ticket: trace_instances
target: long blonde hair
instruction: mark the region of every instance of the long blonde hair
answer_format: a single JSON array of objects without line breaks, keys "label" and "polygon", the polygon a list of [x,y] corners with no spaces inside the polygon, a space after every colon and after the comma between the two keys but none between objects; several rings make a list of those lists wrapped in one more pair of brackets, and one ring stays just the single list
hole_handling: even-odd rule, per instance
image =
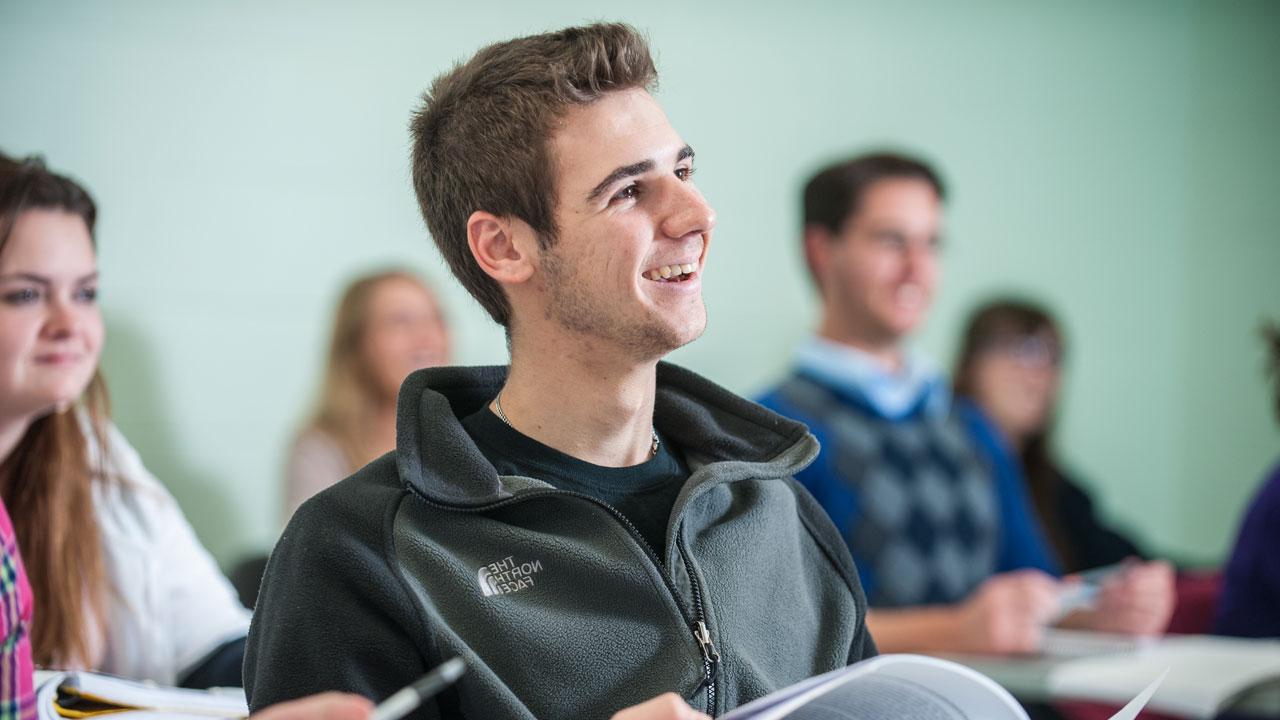
[{"label": "long blonde hair", "polygon": [[319,430],[333,440],[343,452],[351,468],[359,468],[383,450],[374,445],[367,431],[384,401],[380,396],[382,391],[368,364],[364,351],[364,344],[371,320],[370,306],[375,292],[380,285],[389,280],[407,280],[431,292],[425,282],[412,272],[399,269],[389,269],[358,278],[347,287],[338,304],[328,351],[326,370],[317,406],[306,428]]},{"label": "long blonde hair", "polygon": [[[97,482],[107,482],[106,429],[109,413],[106,385],[97,369],[78,402],[88,420],[88,435],[76,409],[66,409],[35,419],[0,467],[0,495],[11,517],[28,574],[36,609],[31,636],[34,660],[40,666],[92,665],[95,633],[106,626],[106,600],[110,591],[92,493]],[[84,220],[92,238],[97,209],[88,193],[71,179],[48,171],[37,158],[19,162],[0,154],[0,251],[6,244],[19,215],[30,209],[53,209],[77,215]],[[96,457],[100,467],[91,466],[88,449],[92,435],[101,451]]]}]

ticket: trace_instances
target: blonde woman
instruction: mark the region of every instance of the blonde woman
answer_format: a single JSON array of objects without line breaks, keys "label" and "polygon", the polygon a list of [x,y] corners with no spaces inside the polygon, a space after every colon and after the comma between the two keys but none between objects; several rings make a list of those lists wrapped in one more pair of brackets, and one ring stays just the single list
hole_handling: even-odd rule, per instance
[{"label": "blonde woman", "polygon": [[447,364],[450,356],[450,337],[443,315],[431,290],[414,274],[400,270],[390,270],[359,278],[346,289],[338,305],[329,351],[326,371],[316,410],[293,443],[286,471],[286,519],[302,502],[395,447],[395,399],[403,378],[418,368]]}]

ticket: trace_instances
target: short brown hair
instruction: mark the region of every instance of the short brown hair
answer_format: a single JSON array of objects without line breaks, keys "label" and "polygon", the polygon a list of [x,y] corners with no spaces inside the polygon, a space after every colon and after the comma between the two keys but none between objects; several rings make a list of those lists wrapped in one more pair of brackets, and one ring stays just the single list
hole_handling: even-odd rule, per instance
[{"label": "short brown hair", "polygon": [[474,210],[522,219],[537,233],[543,249],[551,246],[557,233],[554,217],[556,186],[549,143],[554,124],[572,106],[592,103],[606,93],[637,88],[652,89],[658,77],[646,40],[637,30],[626,24],[596,24],[510,40],[483,48],[470,59],[435,79],[411,121],[413,185],[428,229],[455,276],[500,325],[510,325],[510,305],[500,286],[477,266],[468,246],[466,222]]},{"label": "short brown hair", "polygon": [[[802,207],[804,227],[803,238],[811,227],[822,227],[834,237],[839,235],[846,221],[859,212],[863,197],[868,189],[878,181],[889,179],[919,179],[930,185],[940,200],[945,200],[945,187],[937,172],[924,161],[908,156],[887,152],[878,152],[858,156],[826,166],[810,178],[803,188]],[[805,260],[815,287],[821,285],[806,248]]]},{"label": "short brown hair", "polygon": [[919,179],[930,185],[942,201],[946,198],[945,188],[937,172],[922,160],[894,153],[882,152],[859,156],[827,166],[812,177],[805,186],[803,196],[803,213],[805,226],[818,225],[834,233],[839,233],[844,222],[859,211],[862,199],[868,188],[880,180],[891,179]]}]

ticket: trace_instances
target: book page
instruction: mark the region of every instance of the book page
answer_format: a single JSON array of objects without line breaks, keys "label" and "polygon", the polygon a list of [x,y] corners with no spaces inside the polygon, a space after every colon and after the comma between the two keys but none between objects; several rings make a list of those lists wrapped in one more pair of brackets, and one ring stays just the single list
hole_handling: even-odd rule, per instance
[{"label": "book page", "polygon": [[1160,686],[1168,674],[1168,669],[1152,682],[1136,697],[1108,720],[1134,720],[1143,709]]},{"label": "book page", "polygon": [[[166,687],[123,679],[103,674],[79,671],[67,672],[38,671],[36,675],[37,693],[37,713],[39,720],[63,720],[81,713],[101,714],[102,705],[110,707],[108,714],[114,719],[123,720],[146,717],[155,720],[184,720],[190,718],[209,720],[245,717],[249,714],[243,690],[239,688],[223,688],[199,690]],[[80,705],[81,699],[91,702]]]},{"label": "book page", "polygon": [[910,681],[873,673],[854,682],[844,683],[785,716],[789,720],[979,720],[962,712],[956,704],[937,692]]},{"label": "book page", "polygon": [[1167,669],[1169,674],[1159,693],[1152,698],[1150,705],[1153,710],[1190,717],[1212,717],[1232,699],[1251,687],[1280,679],[1280,642],[1203,636],[1169,636],[1143,652],[1066,660],[1051,670],[1048,680],[1049,693],[1056,698],[1074,698],[1105,702],[1125,702]]},{"label": "book page", "polygon": [[37,697],[37,716],[39,720],[60,720],[56,710],[57,687],[66,673],[55,671],[36,671],[35,678]]},{"label": "book page", "polygon": [[1136,653],[1146,651],[1156,646],[1161,641],[1157,638],[1119,634],[1049,628],[1045,630],[1041,643],[1040,655],[1056,658],[1068,658],[1089,657],[1110,654]]},{"label": "book page", "polygon": [[798,720],[1027,720],[1025,713],[1009,693],[986,677],[955,663],[935,658],[912,655],[885,655],[804,681],[742,707],[724,716],[723,720],[775,720],[786,717]]}]

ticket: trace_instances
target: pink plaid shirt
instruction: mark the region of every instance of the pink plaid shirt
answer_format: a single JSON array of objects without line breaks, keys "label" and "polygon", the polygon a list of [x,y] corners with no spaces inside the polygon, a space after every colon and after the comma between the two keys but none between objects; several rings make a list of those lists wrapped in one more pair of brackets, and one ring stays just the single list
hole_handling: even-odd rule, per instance
[{"label": "pink plaid shirt", "polygon": [[33,720],[37,717],[34,689],[34,673],[29,634],[32,622],[33,597],[18,550],[15,534],[8,512],[0,501],[0,642],[0,720]]}]

